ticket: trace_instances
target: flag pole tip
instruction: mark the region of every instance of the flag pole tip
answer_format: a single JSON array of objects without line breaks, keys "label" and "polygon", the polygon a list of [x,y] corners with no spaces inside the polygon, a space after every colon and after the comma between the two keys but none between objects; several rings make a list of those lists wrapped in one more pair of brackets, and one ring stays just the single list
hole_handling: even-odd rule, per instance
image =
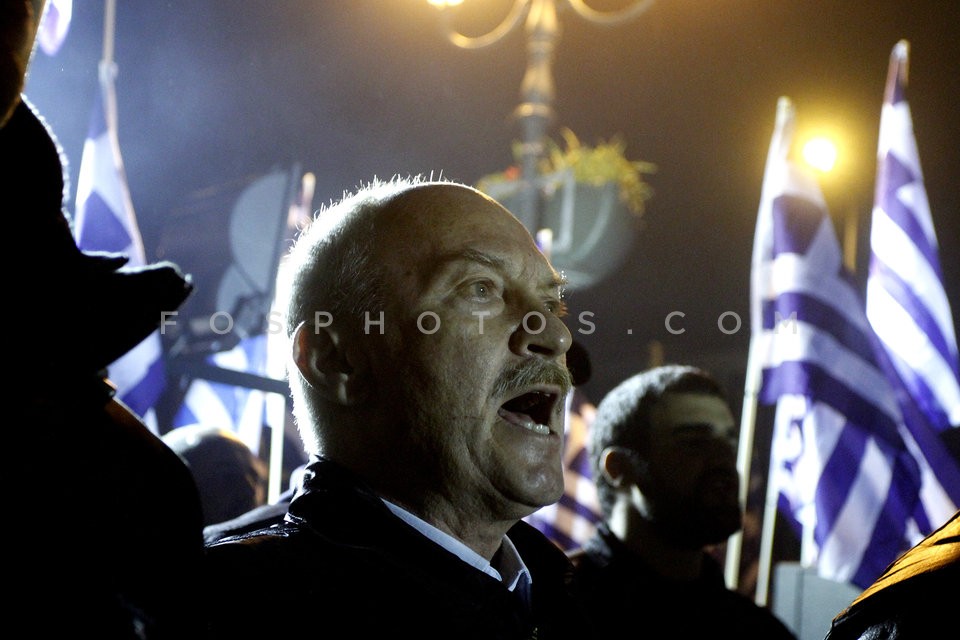
[{"label": "flag pole tip", "polygon": [[792,100],[786,96],[782,96],[778,99],[777,106],[777,121],[782,122],[791,117],[794,109]]},{"label": "flag pole tip", "polygon": [[[909,64],[909,41],[905,39],[901,39],[894,47],[891,56],[890,70],[891,78],[888,82],[897,81],[904,86],[908,84]],[[894,75],[899,80],[894,80]]]},{"label": "flag pole tip", "polygon": [[907,60],[909,53],[909,41],[905,39],[901,39],[895,44],[893,51],[893,55],[899,60],[904,62]]}]

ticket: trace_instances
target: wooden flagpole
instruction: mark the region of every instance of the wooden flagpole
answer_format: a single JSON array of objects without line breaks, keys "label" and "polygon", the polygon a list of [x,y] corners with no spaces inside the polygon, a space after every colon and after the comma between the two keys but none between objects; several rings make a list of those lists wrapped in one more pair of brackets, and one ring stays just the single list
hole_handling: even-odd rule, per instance
[{"label": "wooden flagpole", "polygon": [[[754,441],[755,425],[759,379],[759,369],[756,365],[755,340],[751,339],[748,356],[740,430],[738,442],[738,455],[737,466],[740,477],[740,502],[744,511],[746,508],[750,482],[750,471]],[[729,588],[736,589],[739,579],[743,540],[743,533],[741,529],[728,539],[726,549],[725,581]]]}]

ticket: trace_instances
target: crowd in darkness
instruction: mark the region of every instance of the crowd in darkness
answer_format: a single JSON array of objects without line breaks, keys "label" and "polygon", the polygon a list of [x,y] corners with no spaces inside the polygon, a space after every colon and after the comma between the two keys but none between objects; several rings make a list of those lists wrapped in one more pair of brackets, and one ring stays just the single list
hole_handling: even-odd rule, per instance
[{"label": "crowd in darkness", "polygon": [[[564,490],[563,451],[567,402],[579,379],[567,360],[574,340],[563,297],[563,280],[517,218],[499,203],[468,185],[418,176],[374,179],[323,208],[300,234],[285,261],[283,330],[290,344],[288,372],[294,415],[308,460],[280,503],[265,503],[265,470],[228,434],[204,427],[158,437],[116,395],[107,367],[161,325],[193,292],[188,278],[171,262],[129,268],[124,255],[83,252],[77,246],[64,200],[64,160],[54,134],[22,92],[44,1],[11,1],[3,3],[3,119],[0,123],[0,150],[11,237],[32,239],[25,267],[10,270],[11,295],[36,317],[36,330],[12,344],[14,386],[9,471],[25,484],[13,493],[10,549],[22,558],[7,569],[7,626],[31,637],[84,637],[147,640],[206,640],[313,636],[576,640],[620,636],[625,628],[638,637],[795,638],[794,633],[770,611],[728,588],[709,550],[742,528],[735,421],[723,390],[707,371],[674,363],[636,372],[600,400],[591,427],[589,457],[603,517],[596,533],[583,547],[566,553],[524,519],[560,498]],[[929,638],[951,633],[960,535],[956,518],[904,556],[844,612],[836,612],[829,638]],[[222,512],[227,498],[207,493],[209,477],[223,480],[236,460],[246,468],[227,484],[245,489],[245,500]],[[56,323],[64,308],[79,310],[68,328]],[[369,332],[370,312],[393,320]]]}]

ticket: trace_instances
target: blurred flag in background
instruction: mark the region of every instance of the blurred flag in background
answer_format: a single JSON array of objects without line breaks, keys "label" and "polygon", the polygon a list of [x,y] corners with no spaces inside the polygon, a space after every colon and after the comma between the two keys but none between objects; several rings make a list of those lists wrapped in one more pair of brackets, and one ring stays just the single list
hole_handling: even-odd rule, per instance
[{"label": "blurred flag in background", "polygon": [[790,158],[795,116],[790,99],[781,98],[766,168],[754,248],[751,298],[755,346],[763,370],[758,402],[776,406],[770,482],[780,491],[779,508],[801,533],[803,563],[816,565],[821,576],[865,588],[899,555],[932,529],[920,498],[925,463],[909,431],[905,429],[899,407],[877,359],[879,348],[851,275],[843,264],[841,249],[816,179]]},{"label": "blurred flag in background", "polygon": [[49,56],[55,56],[66,38],[72,18],[72,0],[47,0],[45,8],[37,34],[37,41],[41,50]]},{"label": "blurred flag in background", "polygon": [[[78,245],[82,250],[123,253],[130,257],[127,266],[136,267],[146,265],[145,253],[128,187],[117,135],[117,112],[114,82],[117,66],[111,62],[101,62],[99,69],[100,89],[97,93],[87,138],[83,148],[77,185],[75,227]],[[108,376],[117,385],[118,396],[156,432],[158,427],[151,411],[165,388],[165,374],[161,338],[158,330],[133,349],[109,366]]]},{"label": "blurred flag in background", "polygon": [[909,46],[907,41],[899,41],[891,53],[879,132],[877,179],[870,234],[870,258],[866,297],[866,316],[884,348],[881,361],[894,390],[906,424],[929,463],[923,470],[928,477],[922,494],[933,527],[939,525],[952,515],[960,501],[960,479],[956,461],[943,446],[944,438],[956,439],[960,422],[960,367],[953,317],[945,291],[938,253],[938,244],[922,174],[909,105],[906,96]]}]

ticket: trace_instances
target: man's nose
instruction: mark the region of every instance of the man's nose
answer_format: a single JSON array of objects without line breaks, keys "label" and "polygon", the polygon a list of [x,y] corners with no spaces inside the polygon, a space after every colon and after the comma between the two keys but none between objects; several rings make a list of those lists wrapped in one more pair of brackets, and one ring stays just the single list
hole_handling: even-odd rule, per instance
[{"label": "man's nose", "polygon": [[525,314],[511,337],[511,348],[515,353],[525,356],[533,355],[553,359],[558,358],[567,352],[570,348],[572,341],[571,333],[563,321],[553,313],[538,311],[530,311]]}]

